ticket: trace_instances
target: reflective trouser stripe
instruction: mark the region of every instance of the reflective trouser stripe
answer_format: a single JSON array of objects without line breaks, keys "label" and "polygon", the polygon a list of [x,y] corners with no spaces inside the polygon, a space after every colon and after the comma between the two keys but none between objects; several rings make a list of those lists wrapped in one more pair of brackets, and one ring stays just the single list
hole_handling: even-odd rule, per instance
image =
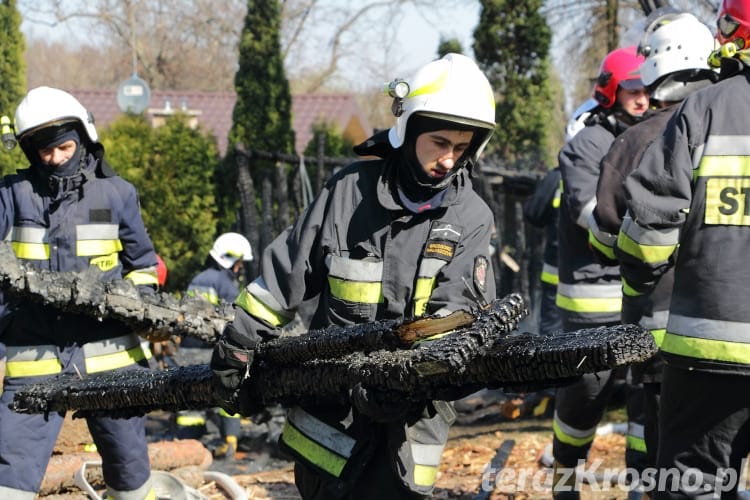
[{"label": "reflective trouser stripe", "polygon": [[289,410],[285,427],[282,434],[283,441],[308,461],[335,477],[339,477],[351,455],[356,442],[352,437],[343,433],[314,417],[300,408],[296,407]]},{"label": "reflective trouser stripe", "polygon": [[547,283],[552,285],[556,285],[559,283],[559,279],[558,268],[550,264],[544,263],[543,266],[540,278],[542,282]]},{"label": "reflective trouser stripe", "polygon": [[87,373],[94,373],[112,370],[132,365],[146,359],[149,357],[143,348],[137,335],[133,334],[129,334],[123,336],[84,344],[83,349],[85,360],[85,364]]},{"label": "reflective trouser stripe", "polygon": [[644,434],[644,425],[628,422],[628,431],[626,439],[626,448],[641,452],[646,453],[647,449]]},{"label": "reflective trouser stripe", "polygon": [[657,347],[661,347],[664,342],[664,340],[666,333],[666,329],[653,329],[655,330],[650,330],[650,332],[654,338],[654,341]]},{"label": "reflective trouser stripe", "polygon": [[582,313],[611,313],[620,312],[622,305],[622,289],[620,284],[573,284],[559,283],[557,288],[556,305],[564,310]]},{"label": "reflective trouser stripe", "polygon": [[596,427],[584,430],[576,429],[566,424],[559,419],[557,412],[555,412],[553,420],[553,429],[555,437],[561,442],[567,444],[578,447],[583,447],[594,440],[596,432]]},{"label": "reflective trouser stripe", "polygon": [[412,455],[414,462],[414,483],[419,486],[432,486],[436,481],[444,445],[410,443]]}]

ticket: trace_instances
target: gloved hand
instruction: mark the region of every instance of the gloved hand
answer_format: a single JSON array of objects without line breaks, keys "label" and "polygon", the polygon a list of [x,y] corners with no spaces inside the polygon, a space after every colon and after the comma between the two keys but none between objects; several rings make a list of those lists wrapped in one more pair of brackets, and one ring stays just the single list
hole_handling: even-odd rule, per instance
[{"label": "gloved hand", "polygon": [[215,346],[212,355],[210,366],[216,379],[222,387],[231,390],[237,389],[245,378],[249,377],[249,371],[253,361],[254,355],[254,351],[246,347],[235,344],[225,337],[223,335]]},{"label": "gloved hand", "polygon": [[387,395],[380,391],[366,388],[359,382],[351,391],[350,398],[353,406],[362,414],[376,422],[383,423],[393,422],[399,420],[404,419],[409,412],[414,409],[412,402],[396,401],[388,398]]}]

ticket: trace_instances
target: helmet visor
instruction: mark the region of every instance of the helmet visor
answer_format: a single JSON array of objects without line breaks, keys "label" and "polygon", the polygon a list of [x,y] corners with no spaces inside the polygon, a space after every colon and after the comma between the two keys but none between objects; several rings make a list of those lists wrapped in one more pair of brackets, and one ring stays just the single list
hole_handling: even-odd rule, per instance
[{"label": "helmet visor", "polygon": [[740,25],[740,23],[729,14],[725,13],[725,14],[719,17],[717,21],[717,27],[718,31],[723,38],[727,39],[733,35],[736,32]]},{"label": "helmet visor", "polygon": [[627,90],[637,90],[641,89],[645,87],[643,81],[639,78],[623,80],[619,83],[620,87]]}]

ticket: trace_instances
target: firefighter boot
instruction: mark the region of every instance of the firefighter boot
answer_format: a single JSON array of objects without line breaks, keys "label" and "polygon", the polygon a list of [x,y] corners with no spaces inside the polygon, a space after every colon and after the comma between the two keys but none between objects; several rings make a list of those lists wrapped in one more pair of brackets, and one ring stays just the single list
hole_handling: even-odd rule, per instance
[{"label": "firefighter boot", "polygon": [[225,441],[214,450],[214,457],[217,458],[229,459],[234,457],[235,453],[237,450],[237,445],[238,441],[237,436],[230,435],[225,437]]},{"label": "firefighter boot", "polygon": [[580,493],[578,490],[576,467],[567,467],[555,460],[553,464],[552,477],[552,491],[554,500],[580,500]]}]

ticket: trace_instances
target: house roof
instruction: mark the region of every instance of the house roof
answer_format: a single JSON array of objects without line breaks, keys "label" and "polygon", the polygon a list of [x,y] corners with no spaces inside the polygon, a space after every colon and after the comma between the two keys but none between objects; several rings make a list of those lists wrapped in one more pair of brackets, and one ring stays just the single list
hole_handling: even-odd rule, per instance
[{"label": "house roof", "polygon": [[[300,94],[292,96],[292,108],[293,128],[295,132],[295,149],[298,154],[302,152],[312,138],[312,127],[318,120],[334,124],[347,139],[356,144],[364,140],[372,134],[372,128],[352,94]],[[194,115],[202,128],[215,136],[221,155],[226,153],[228,138],[236,96],[235,92],[161,91],[151,91],[150,102],[146,112],[151,117],[165,109],[183,109]],[[73,95],[93,114],[98,127],[107,127],[121,112],[118,106],[115,89],[76,89],[68,91]]]}]

